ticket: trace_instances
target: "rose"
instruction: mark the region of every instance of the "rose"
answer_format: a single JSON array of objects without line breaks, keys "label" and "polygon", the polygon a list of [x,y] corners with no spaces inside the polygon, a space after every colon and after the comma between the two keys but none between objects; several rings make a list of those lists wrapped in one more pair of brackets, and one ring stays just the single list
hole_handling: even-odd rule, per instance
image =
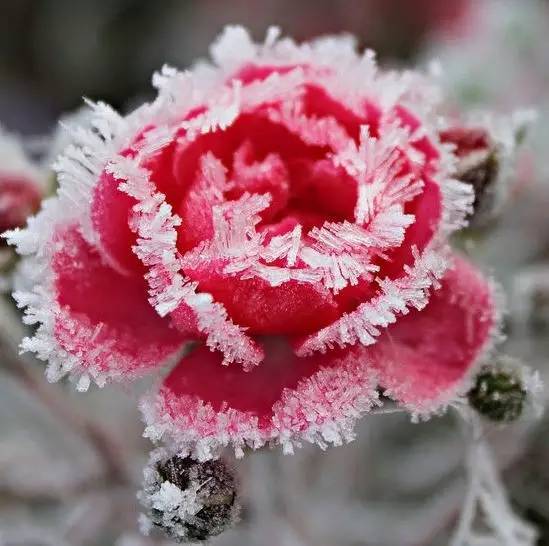
[{"label": "rose", "polygon": [[167,67],[154,78],[159,98],[123,118],[101,103],[96,106],[92,129],[76,132],[77,145],[69,147],[57,163],[61,191],[23,231],[10,234],[20,251],[35,257],[35,290],[15,295],[27,309],[27,321],[40,323],[36,335],[22,344],[48,361],[51,380],[68,372],[84,390],[92,379],[101,384],[112,378],[124,380],[158,369],[168,358],[179,359],[159,389],[142,402],[150,437],[170,439],[201,458],[209,458],[225,445],[258,447],[266,442],[281,442],[288,451],[300,438],[323,445],[350,440],[355,419],[378,403],[378,387],[413,412],[426,414],[450,402],[466,384],[495,327],[494,300],[486,281],[463,259],[450,256],[447,235],[462,226],[473,199],[471,187],[453,179],[454,147],[440,144],[436,88],[419,74],[378,71],[370,51],[358,56],[350,39],[330,38],[299,46],[270,30],[264,44],[254,45],[243,28],[228,28],[212,50],[215,65],[202,64],[183,74]]},{"label": "rose", "polygon": [[0,232],[24,226],[28,217],[37,212],[39,208],[42,196],[43,177],[39,169],[28,159],[20,142],[13,136],[3,131],[0,126]]},{"label": "rose", "polygon": [[0,173],[0,230],[3,232],[7,230],[22,226],[25,224],[27,217],[33,214],[38,210],[41,200],[41,195],[39,190],[33,181],[20,176],[9,173]]}]

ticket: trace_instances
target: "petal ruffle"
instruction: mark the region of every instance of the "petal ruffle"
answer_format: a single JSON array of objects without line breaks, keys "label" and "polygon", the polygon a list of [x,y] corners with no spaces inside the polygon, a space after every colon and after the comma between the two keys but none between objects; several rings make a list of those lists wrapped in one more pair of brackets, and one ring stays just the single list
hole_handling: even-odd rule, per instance
[{"label": "petal ruffle", "polygon": [[473,368],[492,341],[494,331],[497,327],[496,308],[491,287],[473,266],[461,258],[456,258],[453,267],[443,279],[441,288],[433,293],[427,306],[421,311],[413,310],[386,328],[380,336],[376,344],[364,349],[365,357],[377,371],[380,383],[385,389],[387,394],[414,412],[423,413],[433,411],[451,401],[458,391],[464,388]]},{"label": "petal ruffle", "polygon": [[240,454],[245,446],[256,448],[268,442],[281,443],[287,452],[302,440],[316,443],[323,447],[329,444],[338,445],[353,438],[353,427],[357,418],[377,403],[376,375],[365,366],[359,351],[353,349],[307,358],[297,358],[287,343],[280,339],[270,339],[264,346],[266,357],[263,363],[248,373],[235,366],[221,367],[222,356],[202,346],[196,348],[179,363],[167,377],[158,393],[143,401],[142,408],[148,426],[146,434],[153,439],[173,440],[181,450],[189,451],[203,460],[216,455],[221,448],[231,444]]},{"label": "petal ruffle", "polygon": [[147,300],[147,285],[142,277],[121,275],[103,263],[99,254],[85,242],[75,227],[57,233],[52,263],[54,292],[58,309],[54,319],[54,339],[67,354],[72,374],[92,376],[99,384],[110,378],[126,378],[140,375],[161,365],[164,360],[180,348],[184,340],[179,331],[171,326],[169,319],[160,317]]}]

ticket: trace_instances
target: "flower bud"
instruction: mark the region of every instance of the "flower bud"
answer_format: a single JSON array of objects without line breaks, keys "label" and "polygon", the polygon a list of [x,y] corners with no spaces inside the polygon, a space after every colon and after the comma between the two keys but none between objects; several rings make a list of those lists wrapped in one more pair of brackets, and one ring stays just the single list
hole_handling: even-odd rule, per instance
[{"label": "flower bud", "polygon": [[477,377],[474,387],[469,391],[468,396],[470,405],[486,418],[493,421],[506,423],[514,421],[522,414],[526,399],[527,391],[519,374],[510,368],[503,368],[497,366],[483,368]]},{"label": "flower bud", "polygon": [[153,526],[159,527],[171,538],[181,543],[205,541],[221,533],[232,526],[237,520],[240,507],[237,501],[237,484],[235,476],[221,460],[212,460],[201,463],[189,457],[181,457],[177,455],[168,458],[162,453],[159,457],[157,451],[153,456],[151,463],[145,470],[143,488],[139,495],[142,504],[148,512],[142,522],[145,533]]},{"label": "flower bud", "polygon": [[31,181],[21,176],[8,174],[4,174],[0,172],[0,233],[10,229],[24,226],[28,217],[37,212],[40,206],[41,198],[41,194],[37,186]]},{"label": "flower bud", "polygon": [[468,123],[451,126],[440,133],[440,138],[443,143],[452,145],[457,162],[454,175],[458,180],[471,185],[474,192],[473,210],[469,217],[469,225],[474,228],[481,228],[488,225],[499,216],[508,201],[516,181],[514,176],[518,151],[528,132],[529,127],[536,119],[535,112],[528,110],[517,110],[509,115],[499,116],[478,112]]},{"label": "flower bud", "polygon": [[470,226],[477,227],[486,223],[492,216],[499,202],[496,195],[501,189],[497,187],[501,168],[497,146],[492,141],[486,130],[480,128],[456,127],[443,132],[441,138],[443,142],[454,144],[456,148],[454,152],[458,159],[455,176],[459,180],[470,185],[474,192],[473,210],[469,217]]}]

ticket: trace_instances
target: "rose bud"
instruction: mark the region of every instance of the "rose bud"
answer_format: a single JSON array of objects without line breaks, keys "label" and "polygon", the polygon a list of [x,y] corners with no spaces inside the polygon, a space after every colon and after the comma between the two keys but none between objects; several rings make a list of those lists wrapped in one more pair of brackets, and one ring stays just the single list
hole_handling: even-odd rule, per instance
[{"label": "rose bud", "polygon": [[458,125],[450,127],[440,132],[441,141],[446,144],[451,144],[457,161],[455,175],[458,180],[471,186],[474,193],[474,200],[472,210],[468,217],[469,225],[474,228],[484,227],[498,217],[510,194],[512,167],[518,147],[524,140],[529,125],[533,119],[533,112],[518,111],[509,117],[500,117],[480,116],[479,125]]},{"label": "rose bud", "polygon": [[499,171],[499,163],[495,146],[491,142],[488,133],[480,128],[455,128],[441,133],[441,140],[456,145],[456,155],[458,159],[456,170],[456,178],[463,182],[471,185],[475,196],[472,213],[468,217],[471,226],[482,222],[489,215],[495,201],[494,192],[497,190],[495,186]]},{"label": "rose bud", "polygon": [[527,402],[534,402],[535,395],[541,387],[536,374],[531,374],[528,369],[509,357],[501,356],[491,364],[483,366],[475,380],[474,385],[467,395],[470,405],[486,418],[492,421],[503,423],[509,423],[519,418],[522,414]]},{"label": "rose bud", "polygon": [[218,535],[236,523],[240,509],[237,499],[237,483],[234,475],[222,461],[218,460],[199,462],[191,458],[174,455],[169,458],[157,461],[144,470],[145,481],[139,497],[147,512],[141,523],[145,530],[154,526],[160,528],[170,537],[179,542],[202,542]]},{"label": "rose bud", "polygon": [[[24,152],[22,144],[13,136],[3,132],[0,126],[0,233],[16,228],[22,227],[26,224],[27,218],[36,213],[40,207],[42,197],[43,175],[33,164]],[[4,244],[5,238],[0,238],[0,244]]]},{"label": "rose bud", "polygon": [[40,208],[41,195],[36,185],[31,181],[24,178],[9,174],[0,172],[0,232],[24,226],[28,217],[32,216]]}]

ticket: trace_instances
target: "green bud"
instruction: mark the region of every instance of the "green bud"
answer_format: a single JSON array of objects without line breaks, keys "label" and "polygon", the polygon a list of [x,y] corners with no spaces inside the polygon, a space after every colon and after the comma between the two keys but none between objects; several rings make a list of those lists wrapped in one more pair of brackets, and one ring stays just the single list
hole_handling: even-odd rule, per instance
[{"label": "green bud", "polygon": [[519,376],[510,370],[484,368],[477,377],[475,385],[468,393],[469,404],[486,418],[493,421],[507,423],[516,420],[522,413],[525,404],[527,393]]}]

